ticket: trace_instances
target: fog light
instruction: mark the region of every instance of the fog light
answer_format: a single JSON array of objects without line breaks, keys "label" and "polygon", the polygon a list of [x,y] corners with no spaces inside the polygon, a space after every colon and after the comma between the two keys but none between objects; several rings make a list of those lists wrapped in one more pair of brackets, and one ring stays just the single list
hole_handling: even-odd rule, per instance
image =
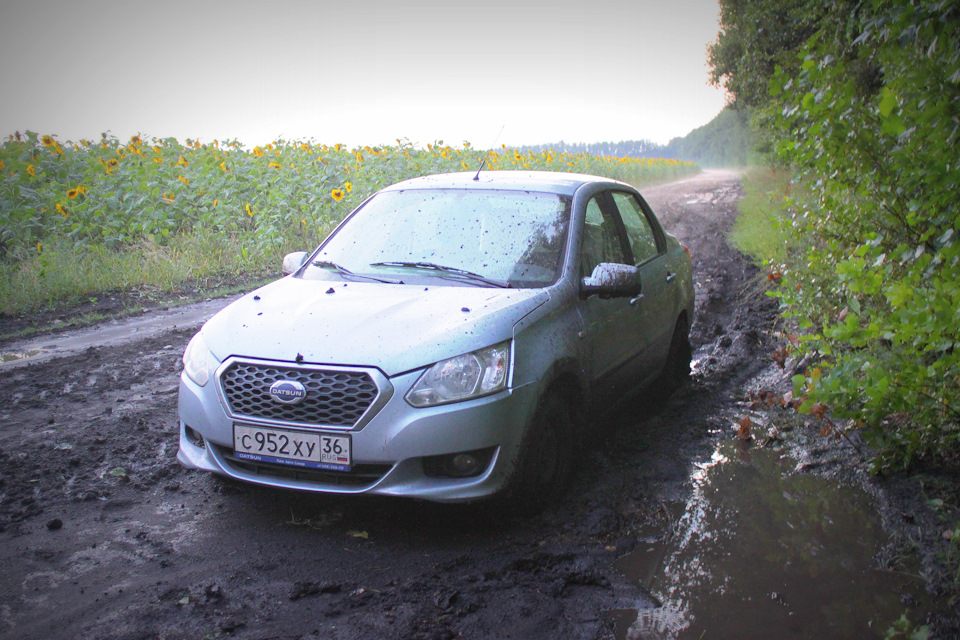
[{"label": "fog light", "polygon": [[196,431],[190,427],[184,424],[184,432],[187,439],[190,443],[197,447],[201,448],[205,448],[205,442],[203,437]]},{"label": "fog light", "polygon": [[474,474],[477,470],[479,466],[479,461],[476,456],[471,453],[462,453],[454,456],[451,461],[451,468],[459,475],[469,476]]},{"label": "fog light", "polygon": [[460,478],[473,477],[481,474],[489,465],[496,447],[491,447],[483,449],[438,456],[426,457],[422,459],[424,472],[428,477],[441,478]]}]

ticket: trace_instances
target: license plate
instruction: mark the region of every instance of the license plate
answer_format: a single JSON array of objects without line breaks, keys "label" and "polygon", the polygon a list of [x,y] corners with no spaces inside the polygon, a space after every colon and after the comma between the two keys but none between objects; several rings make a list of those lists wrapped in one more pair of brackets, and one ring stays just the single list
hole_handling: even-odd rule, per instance
[{"label": "license plate", "polygon": [[351,441],[350,436],[320,432],[314,433],[236,424],[234,424],[234,448],[236,457],[249,460],[336,471],[349,471],[352,463]]}]

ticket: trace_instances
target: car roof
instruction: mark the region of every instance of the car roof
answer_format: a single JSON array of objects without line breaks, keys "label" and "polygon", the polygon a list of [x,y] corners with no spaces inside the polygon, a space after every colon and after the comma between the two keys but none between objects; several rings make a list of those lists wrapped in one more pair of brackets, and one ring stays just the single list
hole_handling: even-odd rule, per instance
[{"label": "car roof", "polygon": [[387,187],[383,191],[415,189],[484,189],[507,190],[540,191],[569,195],[573,195],[581,186],[591,183],[602,183],[630,187],[624,183],[608,178],[583,174],[545,171],[518,171],[484,170],[479,172],[473,171],[430,175],[409,179]]}]

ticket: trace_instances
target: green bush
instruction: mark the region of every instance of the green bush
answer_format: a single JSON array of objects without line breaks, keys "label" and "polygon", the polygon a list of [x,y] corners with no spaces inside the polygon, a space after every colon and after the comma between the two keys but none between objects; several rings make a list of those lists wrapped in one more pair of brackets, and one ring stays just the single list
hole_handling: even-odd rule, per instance
[{"label": "green bush", "polygon": [[960,8],[953,2],[879,0],[852,12],[836,11],[846,22],[827,21],[787,60],[783,55],[769,78],[770,98],[760,109],[756,120],[772,132],[780,157],[795,168],[812,197],[792,200],[779,228],[789,246],[804,248],[799,254],[770,254],[770,270],[783,276],[776,294],[786,316],[794,318],[805,331],[799,349],[818,363],[794,382],[806,399],[802,408],[853,419],[880,451],[874,467],[879,470],[910,467],[919,460],[954,458],[960,451],[960,285],[960,211],[956,195],[960,189]]}]

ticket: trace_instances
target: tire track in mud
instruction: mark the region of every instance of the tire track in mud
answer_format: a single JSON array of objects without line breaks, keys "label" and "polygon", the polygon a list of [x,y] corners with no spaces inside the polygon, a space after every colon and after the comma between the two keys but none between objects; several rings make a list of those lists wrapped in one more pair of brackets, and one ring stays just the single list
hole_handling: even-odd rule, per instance
[{"label": "tire track in mud", "polygon": [[692,250],[697,290],[696,315],[691,334],[697,364],[692,381],[665,403],[642,397],[595,421],[604,435],[583,452],[567,498],[536,518],[516,519],[469,506],[447,506],[378,498],[305,495],[237,484],[181,469],[176,462],[176,395],[179,358],[193,330],[177,330],[134,343],[98,348],[4,372],[0,387],[0,624],[0,633],[22,638],[193,638],[205,635],[250,638],[608,638],[613,624],[605,610],[654,606],[654,600],[612,568],[614,560],[634,547],[639,526],[660,517],[660,505],[684,495],[692,465],[710,454],[717,430],[727,426],[744,384],[765,365],[773,303],[755,292],[756,270],[725,243],[740,192],[735,174],[711,171],[687,181],[643,191],[665,226]]}]

